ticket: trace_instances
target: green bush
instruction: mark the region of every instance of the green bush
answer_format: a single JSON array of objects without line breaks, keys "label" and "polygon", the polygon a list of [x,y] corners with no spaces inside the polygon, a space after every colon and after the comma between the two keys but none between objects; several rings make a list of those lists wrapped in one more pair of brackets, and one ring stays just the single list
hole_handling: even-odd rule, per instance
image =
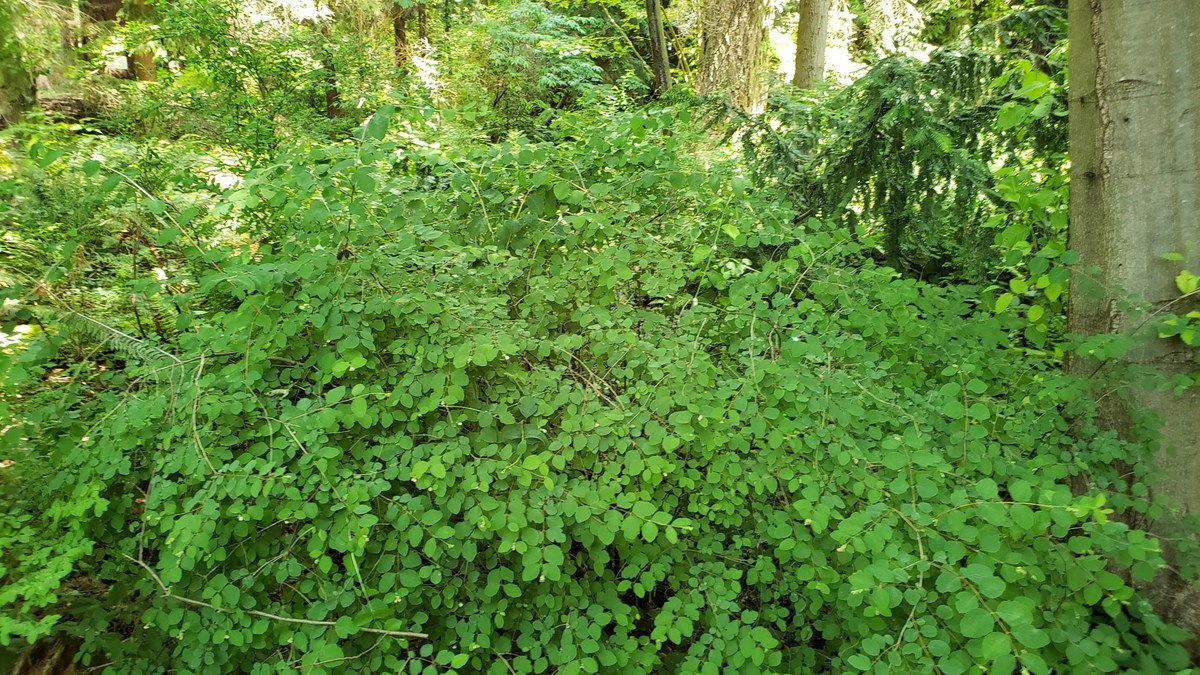
[{"label": "green bush", "polygon": [[472,22],[452,35],[439,52],[442,97],[455,106],[479,111],[476,126],[495,140],[514,129],[536,134],[557,111],[572,109],[589,88],[600,80],[603,72],[595,60],[606,55],[603,49],[587,37],[586,30],[595,20],[561,13],[538,3],[525,1],[486,10]]},{"label": "green bush", "polygon": [[[791,204],[769,189],[750,189],[736,162],[694,152],[686,111],[614,113],[607,125],[564,118],[551,142],[443,149],[419,141],[418,122],[390,123],[386,108],[360,130],[358,143],[295,150],[245,177],[205,218],[238,225],[251,242],[196,245],[165,226],[157,237],[205,270],[181,282],[197,299],[189,327],[168,342],[113,341],[126,366],[69,382],[20,405],[43,412],[3,436],[10,445],[51,449],[51,478],[19,485],[30,504],[51,499],[53,511],[23,516],[47,537],[5,552],[76,536],[74,581],[102,585],[103,595],[77,604],[60,624],[85,638],[86,659],[108,659],[117,672],[514,673],[1103,672],[1184,668],[1179,631],[1159,623],[1115,568],[1145,580],[1162,564],[1156,540],[1107,518],[1102,495],[1073,495],[1067,483],[1081,466],[1132,450],[1088,430],[1082,385],[1009,347],[1013,319],[977,306],[974,286],[934,287],[873,265],[849,231],[813,219],[796,228]],[[34,377],[55,363],[53,328],[8,359],[8,381]]]}]

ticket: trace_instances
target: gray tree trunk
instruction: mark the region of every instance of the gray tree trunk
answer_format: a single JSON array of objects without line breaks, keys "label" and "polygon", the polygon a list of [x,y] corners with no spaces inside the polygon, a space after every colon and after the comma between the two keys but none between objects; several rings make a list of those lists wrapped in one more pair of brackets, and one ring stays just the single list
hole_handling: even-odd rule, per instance
[{"label": "gray tree trunk", "polygon": [[765,95],[765,53],[763,49],[771,17],[768,5],[762,0],[704,0],[701,11],[701,50],[696,81],[696,91],[701,94],[725,94],[735,105],[752,113],[760,108]]},{"label": "gray tree trunk", "polygon": [[653,86],[655,94],[660,94],[671,87],[671,78],[668,58],[667,45],[661,7],[659,0],[645,0],[651,55],[651,66],[654,82]]},{"label": "gray tree trunk", "polygon": [[[1073,275],[1069,307],[1070,331],[1087,335],[1114,333],[1136,334],[1144,340],[1124,358],[1125,363],[1167,376],[1192,373],[1200,366],[1200,350],[1173,338],[1159,340],[1153,326],[1156,311],[1181,315],[1198,307],[1193,298],[1182,300],[1173,279],[1181,267],[1200,274],[1200,2],[1189,0],[1070,0],[1070,152],[1071,156],[1070,247],[1082,256],[1081,268]],[[1148,410],[1162,417],[1162,444],[1155,459],[1159,475],[1154,491],[1175,501],[1180,509],[1158,522],[1137,522],[1169,542],[1180,531],[1171,524],[1178,516],[1200,512],[1200,389],[1193,387],[1180,396],[1132,387],[1101,397],[1100,422],[1126,439],[1133,439],[1133,414]],[[1178,576],[1166,571],[1146,589],[1161,616],[1200,634],[1200,595]],[[1096,364],[1074,357],[1067,370],[1084,375],[1097,374]],[[1183,255],[1183,263],[1161,259],[1166,252]],[[1134,299],[1133,310],[1123,303]]]},{"label": "gray tree trunk", "polygon": [[792,84],[798,88],[807,89],[824,78],[825,56],[830,6],[830,0],[799,0],[799,19],[796,40],[795,68]]}]

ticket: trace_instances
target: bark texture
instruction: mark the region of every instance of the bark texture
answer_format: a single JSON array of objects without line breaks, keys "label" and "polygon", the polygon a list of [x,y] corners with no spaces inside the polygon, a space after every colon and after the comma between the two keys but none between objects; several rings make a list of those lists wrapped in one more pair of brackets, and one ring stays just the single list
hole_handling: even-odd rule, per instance
[{"label": "bark texture", "polygon": [[824,78],[825,56],[830,6],[830,0],[799,0],[799,18],[796,41],[795,67],[792,84],[798,88],[807,89]]},{"label": "bark texture", "polygon": [[696,81],[697,92],[701,94],[725,94],[737,106],[749,112],[756,112],[761,107],[765,92],[765,54],[763,47],[771,17],[769,7],[763,0],[704,0],[701,13],[701,50]]},{"label": "bark texture", "polygon": [[[1070,247],[1082,255],[1081,270],[1096,266],[1098,275],[1076,272],[1071,283],[1069,329],[1081,334],[1136,333],[1145,340],[1124,358],[1127,362],[1168,376],[1194,372],[1200,365],[1200,351],[1175,339],[1157,339],[1150,316],[1163,310],[1180,315],[1198,307],[1193,298],[1182,302],[1173,279],[1181,267],[1200,273],[1200,2],[1191,0],[1070,0],[1070,146],[1071,160]],[[1129,440],[1133,435],[1133,415],[1151,410],[1162,417],[1162,444],[1155,461],[1160,476],[1154,490],[1178,503],[1179,511],[1157,522],[1138,522],[1168,542],[1180,532],[1172,519],[1200,512],[1200,390],[1193,386],[1181,396],[1129,388],[1126,396],[1109,395],[1101,399],[1101,423]],[[1165,571],[1146,590],[1162,617],[1200,634],[1200,594],[1176,575]],[[1096,373],[1096,364],[1073,358],[1067,369],[1083,376]],[[1163,253],[1183,254],[1183,263],[1162,260]],[[1129,298],[1143,309],[1130,310],[1121,300]]]},{"label": "bark texture", "polygon": [[670,88],[671,82],[666,39],[661,6],[659,0],[645,0],[651,55],[651,66],[653,78],[653,89],[656,94],[660,94]]}]

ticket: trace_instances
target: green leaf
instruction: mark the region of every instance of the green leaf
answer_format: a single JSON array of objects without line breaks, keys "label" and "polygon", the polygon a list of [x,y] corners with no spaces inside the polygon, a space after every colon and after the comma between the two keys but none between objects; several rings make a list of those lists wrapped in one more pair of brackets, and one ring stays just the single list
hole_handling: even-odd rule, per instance
[{"label": "green leaf", "polygon": [[389,128],[391,119],[395,111],[395,107],[390,104],[386,104],[378,109],[376,113],[369,118],[363,128],[361,136],[362,140],[379,140],[384,138]]},{"label": "green leaf", "polygon": [[1003,655],[1010,654],[1012,648],[1008,636],[1003,633],[998,631],[987,634],[982,640],[980,648],[980,653],[981,657],[988,661],[994,661]]},{"label": "green leaf", "polygon": [[345,396],[348,389],[344,386],[337,386],[325,393],[325,405],[329,406],[341,402]]},{"label": "green leaf", "polygon": [[180,229],[173,227],[166,227],[157,233],[156,238],[156,243],[160,246],[166,246],[172,244],[177,241],[181,233]]},{"label": "green leaf", "polygon": [[980,638],[992,632],[995,627],[995,621],[990,612],[983,608],[976,608],[963,615],[959,625],[959,631],[964,637],[971,638]]},{"label": "green leaf", "polygon": [[358,632],[358,628],[350,616],[342,616],[337,619],[334,626],[334,632],[338,637],[343,639]]},{"label": "green leaf", "polygon": [[986,477],[979,480],[976,484],[976,490],[982,500],[995,500],[998,496],[998,487],[995,481],[988,477]]},{"label": "green leaf", "polygon": [[67,153],[65,149],[53,149],[37,158],[37,164],[39,168],[44,169],[48,168]]},{"label": "green leaf", "polygon": [[352,176],[351,181],[355,188],[359,191],[365,193],[373,193],[376,189],[376,182],[370,169],[364,167],[356,170]]},{"label": "green leaf", "polygon": [[526,396],[521,398],[518,404],[518,411],[527,419],[532,418],[537,412],[539,407],[537,400],[528,396]]},{"label": "green leaf", "polygon": [[861,671],[868,671],[871,667],[871,660],[868,656],[861,654],[854,654],[847,658],[847,664],[852,667]]},{"label": "green leaf", "polygon": [[1046,632],[1029,624],[1018,624],[1014,623],[1009,626],[1010,632],[1017,641],[1026,648],[1033,649],[1041,649],[1049,644],[1050,638]]},{"label": "green leaf", "polygon": [[1175,282],[1180,292],[1184,294],[1192,293],[1200,289],[1200,276],[1193,274],[1187,270],[1182,270],[1175,278]]}]

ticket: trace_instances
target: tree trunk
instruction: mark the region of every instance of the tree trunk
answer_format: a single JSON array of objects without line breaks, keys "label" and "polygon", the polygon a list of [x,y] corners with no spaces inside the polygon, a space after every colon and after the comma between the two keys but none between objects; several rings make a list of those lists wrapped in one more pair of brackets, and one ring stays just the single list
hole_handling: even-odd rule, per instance
[{"label": "tree trunk", "polygon": [[24,59],[23,49],[16,35],[16,13],[12,7],[0,2],[0,130],[19,121],[24,112],[30,108],[37,98],[34,79]]},{"label": "tree trunk", "polygon": [[[154,81],[156,72],[153,49],[144,47],[131,53],[129,57],[134,77],[141,81]],[[150,12],[145,0],[131,0],[127,11],[128,19],[136,21],[144,21],[150,18]]]},{"label": "tree trunk", "polygon": [[429,37],[428,27],[427,10],[424,0],[422,0],[417,6],[418,28],[419,40],[423,42],[427,41]]},{"label": "tree trunk", "polygon": [[95,23],[107,22],[116,20],[122,5],[122,0],[83,0],[82,7],[82,11],[88,18],[90,22]]},{"label": "tree trunk", "polygon": [[407,39],[407,22],[409,9],[393,3],[391,10],[393,25],[395,66],[399,69],[404,69],[408,66],[410,57]]},{"label": "tree trunk", "polygon": [[765,62],[763,46],[771,17],[768,5],[762,0],[704,0],[701,12],[701,51],[696,82],[697,92],[701,94],[727,94],[733,103],[747,112],[756,112],[761,106],[765,92],[764,70]]},{"label": "tree trunk", "polygon": [[655,94],[661,94],[671,87],[671,80],[665,32],[661,6],[658,0],[645,0],[651,57],[651,66],[653,77],[653,90]]},{"label": "tree trunk", "polygon": [[[1189,347],[1176,338],[1158,339],[1153,318],[1157,311],[1182,315],[1198,306],[1194,298],[1182,302],[1174,280],[1181,267],[1200,274],[1200,38],[1200,3],[1195,0],[1070,0],[1070,148],[1071,160],[1070,247],[1081,255],[1081,267],[1073,276],[1069,304],[1069,330],[1086,336],[1121,332],[1142,338],[1123,359],[1124,364],[1168,376],[1193,373],[1200,364],[1200,349]],[[1161,441],[1155,463],[1159,474],[1154,493],[1173,499],[1180,509],[1156,522],[1134,522],[1169,540],[1180,532],[1174,522],[1180,515],[1200,513],[1200,435],[1197,428],[1200,388],[1193,386],[1181,395],[1126,387],[1123,399],[1111,391],[1100,399],[1100,423],[1129,441],[1134,439],[1134,416],[1145,410],[1162,417]],[[1145,590],[1161,616],[1200,635],[1200,594],[1178,575],[1165,571]],[[1075,356],[1067,364],[1069,373],[1096,375],[1097,364]],[[1183,256],[1182,263],[1162,259],[1167,252]],[[1135,301],[1132,310],[1123,302],[1128,299]]]},{"label": "tree trunk", "polygon": [[825,56],[830,6],[830,0],[799,0],[799,19],[796,40],[795,71],[792,85],[805,90],[824,78]]},{"label": "tree trunk", "polygon": [[80,29],[78,44],[82,51],[80,55],[82,60],[89,61],[91,56],[83,49],[91,40],[92,34],[96,31],[94,24],[115,21],[119,13],[122,4],[121,0],[79,0],[81,13],[86,20],[80,20],[79,31]]},{"label": "tree trunk", "polygon": [[330,46],[332,41],[329,22],[322,22],[316,30],[323,37],[319,50],[321,64],[323,72],[325,114],[328,119],[335,119],[341,115],[341,107],[337,76],[336,64],[333,51]]}]

